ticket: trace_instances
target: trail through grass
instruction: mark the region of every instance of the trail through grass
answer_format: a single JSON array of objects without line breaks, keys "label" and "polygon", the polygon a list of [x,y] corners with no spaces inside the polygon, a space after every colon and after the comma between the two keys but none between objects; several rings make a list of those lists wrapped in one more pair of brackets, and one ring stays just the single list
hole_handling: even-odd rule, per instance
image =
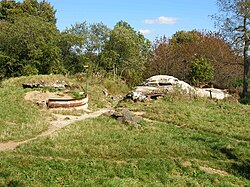
[{"label": "trail through grass", "polygon": [[[142,121],[140,129],[122,124],[111,117],[104,116],[77,122],[46,137],[41,137],[36,140],[20,146],[14,151],[0,152],[0,186],[131,186],[250,186],[250,107],[227,101],[217,101],[202,99],[181,99],[165,98],[147,103],[120,102],[119,106],[128,108],[134,111],[143,112],[143,117],[153,120],[153,122]],[[103,89],[99,89],[93,101],[92,107],[97,108],[106,105],[108,100],[101,93]],[[24,121],[27,125],[30,119],[12,117],[6,112],[2,119],[5,124],[9,119]],[[34,106],[33,112],[37,112],[38,120],[43,119],[38,109]],[[24,106],[32,106],[27,103],[16,109],[18,116]],[[19,132],[18,128],[14,128],[14,133]],[[18,92],[21,96],[23,93],[20,89]],[[98,97],[105,100],[97,101]],[[98,87],[92,86],[93,90]],[[18,100],[19,104],[24,101]],[[19,130],[25,132],[25,129]]]},{"label": "trail through grass", "polygon": [[0,142],[11,140],[23,140],[31,137],[40,133],[48,128],[48,124],[45,116],[47,112],[39,111],[38,107],[28,102],[23,100],[25,92],[19,89],[13,90],[6,88],[0,88],[0,127]]}]

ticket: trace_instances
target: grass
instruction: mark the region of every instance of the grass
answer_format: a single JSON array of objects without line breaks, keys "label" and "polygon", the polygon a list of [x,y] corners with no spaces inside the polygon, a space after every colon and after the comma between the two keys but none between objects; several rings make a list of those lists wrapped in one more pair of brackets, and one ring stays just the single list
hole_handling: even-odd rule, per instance
[{"label": "grass", "polygon": [[[74,88],[72,92],[78,93],[78,91],[82,91],[81,88],[84,82],[84,77],[66,77],[62,75],[34,75],[36,76],[13,78],[1,82],[0,93],[0,142],[4,142],[12,140],[14,141],[18,141],[34,137],[47,129],[48,129],[48,119],[52,113],[46,110],[40,110],[35,104],[24,100],[25,93],[33,89],[23,89],[22,86],[23,83],[34,83],[41,82],[45,84],[52,84],[63,81],[72,85]],[[110,107],[114,105],[115,101],[110,97],[112,96],[123,95],[127,93],[128,87],[120,80],[110,80],[106,78],[99,79],[99,77],[91,76],[89,83],[89,99],[90,97],[89,106],[89,110],[98,110],[99,108]],[[71,115],[80,115],[84,112],[74,111],[65,111],[59,112],[55,111],[55,113]],[[111,96],[106,97],[103,92],[104,89],[107,89]],[[120,91],[112,92],[118,83],[121,89],[118,90]],[[49,88],[45,88],[47,92]],[[34,89],[37,90],[42,90],[40,89]]]},{"label": "grass", "polygon": [[40,133],[48,128],[46,117],[46,111],[39,111],[38,107],[28,102],[23,100],[25,92],[19,89],[15,90],[8,88],[0,88],[0,127],[0,142],[11,140],[23,140],[34,136]]},{"label": "grass", "polygon": [[[20,146],[14,151],[0,152],[0,186],[250,186],[250,106],[226,101],[217,101],[204,99],[186,98],[179,98],[170,96],[147,103],[120,102],[119,106],[130,110],[144,112],[143,117],[153,120],[152,122],[142,121],[140,129],[124,125],[110,117],[104,116],[75,123],[47,137],[42,137],[36,140]],[[93,102],[92,107],[97,108],[105,105],[110,101],[103,96],[102,90],[113,84],[102,82],[98,79],[93,79],[91,85]],[[118,95],[123,92],[114,93],[111,86],[107,92]],[[40,112],[35,106],[35,111]],[[23,103],[21,99],[17,103]],[[17,132],[17,128],[12,131]]]},{"label": "grass", "polygon": [[130,110],[137,111],[143,111],[145,112],[143,116],[147,118],[168,124],[172,124],[178,127],[184,127],[190,129],[195,129],[199,131],[203,131],[223,136],[228,136],[236,139],[240,141],[250,141],[250,113],[249,106],[244,105],[227,101],[218,101],[206,99],[196,99],[192,98],[184,99],[170,99],[166,97],[162,100],[158,100],[154,101],[149,105],[146,103],[138,103],[134,104],[128,103],[121,103],[120,106],[129,108]]},{"label": "grass", "polygon": [[[16,151],[4,153],[0,154],[2,172],[6,174],[2,179],[3,183],[15,182],[24,186],[64,186],[68,185],[79,186],[189,186],[240,186],[249,185],[249,163],[245,167],[245,171],[240,169],[250,156],[250,144],[235,141],[227,137],[223,137],[205,132],[201,132],[194,129],[177,128],[175,125],[167,125],[163,123],[153,123],[143,122],[141,129],[136,129],[120,124],[115,120],[108,117],[99,117],[99,118],[76,123],[55,134],[50,136],[19,147]],[[223,176],[216,174],[210,174],[199,169],[200,166],[224,171],[228,173],[228,176]],[[183,164],[187,161],[191,163],[189,167]],[[247,155],[240,157],[238,154],[243,152]],[[229,153],[235,157],[229,158]]]}]

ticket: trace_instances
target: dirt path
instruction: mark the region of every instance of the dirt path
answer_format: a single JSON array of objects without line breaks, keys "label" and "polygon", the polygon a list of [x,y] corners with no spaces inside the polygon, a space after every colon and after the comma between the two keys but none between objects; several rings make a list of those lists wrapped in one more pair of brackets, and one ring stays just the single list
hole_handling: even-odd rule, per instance
[{"label": "dirt path", "polygon": [[48,130],[47,130],[33,138],[28,139],[23,141],[17,142],[12,141],[4,143],[0,143],[0,151],[14,150],[15,149],[20,145],[25,144],[31,141],[38,139],[38,138],[48,136],[57,131],[75,122],[84,120],[90,118],[95,118],[101,115],[110,111],[112,110],[110,109],[101,109],[101,110],[93,112],[93,113],[86,114],[79,116],[60,115],[56,115],[58,118],[58,120],[50,122],[50,126],[49,126]]}]

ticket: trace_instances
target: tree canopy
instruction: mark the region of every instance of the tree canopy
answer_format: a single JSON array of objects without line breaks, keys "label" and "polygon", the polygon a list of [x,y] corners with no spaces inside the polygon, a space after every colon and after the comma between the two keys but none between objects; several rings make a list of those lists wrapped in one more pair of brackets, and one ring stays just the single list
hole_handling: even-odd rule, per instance
[{"label": "tree canopy", "polygon": [[9,77],[10,76],[15,76],[35,74],[41,74],[58,73],[62,72],[61,59],[61,49],[57,46],[59,41],[60,33],[55,27],[55,25],[44,21],[38,17],[29,16],[31,17],[19,17],[14,23],[4,22],[2,25],[0,35],[0,47],[1,51],[0,56],[0,61],[1,65],[4,70],[3,74],[1,76]]},{"label": "tree canopy", "polygon": [[240,50],[243,56],[244,61],[243,90],[243,97],[247,97],[248,87],[249,62],[249,58],[248,54],[249,52],[250,38],[250,1],[248,0],[217,0],[217,2],[219,9],[220,14],[212,16],[215,18],[218,27],[221,31],[224,36],[231,42],[235,49]]},{"label": "tree canopy", "polygon": [[56,20],[55,15],[56,11],[53,6],[49,3],[47,1],[43,0],[39,2],[36,0],[25,0],[22,2],[16,2],[12,0],[2,0],[0,3],[0,20],[5,20],[13,22],[16,19],[20,17],[27,16],[34,16],[39,17],[43,19],[43,21],[51,22],[55,24]]},{"label": "tree canopy", "polygon": [[121,21],[115,25],[113,30],[111,31],[109,40],[106,43],[103,51],[100,55],[100,63],[105,69],[109,70],[114,71],[115,74],[119,75],[125,79],[129,84],[134,85],[142,81],[143,76],[145,69],[145,63],[147,60],[150,47],[150,42],[144,36],[136,32],[127,22]]},{"label": "tree canopy", "polygon": [[212,80],[221,87],[227,87],[237,79],[241,76],[241,67],[238,62],[242,59],[234,53],[231,48],[223,38],[219,35],[215,33],[208,32],[188,31],[177,31],[169,40],[165,37],[158,39],[154,42],[152,53],[148,66],[148,76],[158,74],[165,74],[172,75],[188,82],[191,83],[193,82],[190,75],[192,63],[198,57],[203,57],[208,64],[213,67],[214,73],[213,71],[214,76]]}]

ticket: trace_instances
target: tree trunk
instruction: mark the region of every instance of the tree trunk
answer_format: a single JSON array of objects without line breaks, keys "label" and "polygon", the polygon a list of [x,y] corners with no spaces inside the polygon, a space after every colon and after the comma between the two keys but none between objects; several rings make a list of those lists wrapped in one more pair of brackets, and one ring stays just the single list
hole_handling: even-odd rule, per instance
[{"label": "tree trunk", "polygon": [[248,91],[248,79],[249,63],[248,57],[249,43],[247,27],[247,19],[248,18],[244,17],[244,52],[243,50],[244,54],[243,53],[244,57],[244,67],[243,84],[243,91],[242,96],[243,98],[247,97]]},{"label": "tree trunk", "polygon": [[242,96],[243,98],[247,97],[248,93],[248,78],[249,66],[249,62],[247,54],[246,57],[244,55],[244,70],[243,85],[243,92]]}]

